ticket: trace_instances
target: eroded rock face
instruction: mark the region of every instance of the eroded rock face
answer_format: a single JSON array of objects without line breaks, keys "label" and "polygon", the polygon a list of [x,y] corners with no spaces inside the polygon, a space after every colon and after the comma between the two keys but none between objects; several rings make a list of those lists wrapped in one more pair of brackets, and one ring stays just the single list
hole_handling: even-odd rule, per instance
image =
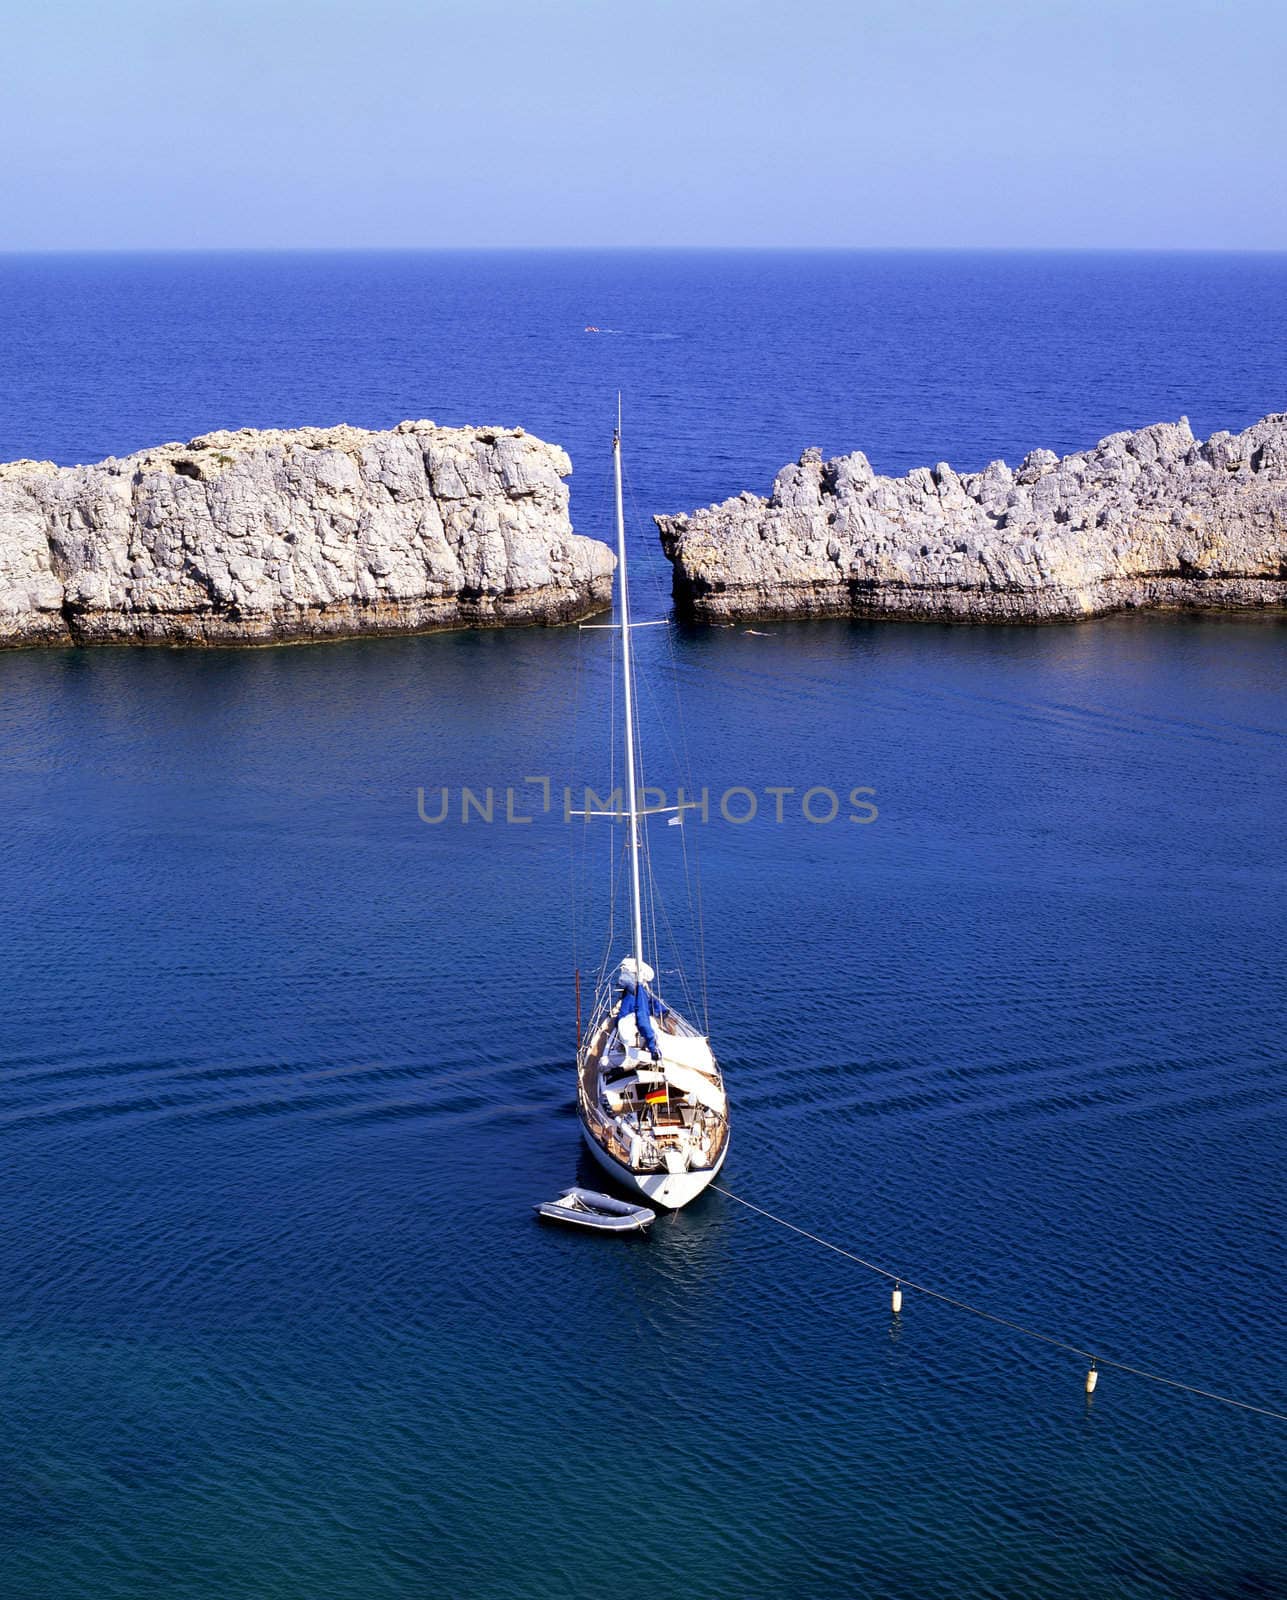
[{"label": "eroded rock face", "polygon": [[814,449],[779,472],[768,500],[746,494],[687,516],[657,517],[664,550],[674,566],[674,592],[680,609],[701,620],[860,615],[984,622],[1063,620],[1134,608],[1256,608],[1287,605],[1287,415],[1270,415],[1238,435],[1219,432],[1201,444],[1185,419],[1110,436],[1090,450],[1059,459],[1049,450],[1033,450],[1014,471],[999,459],[980,472],[959,477],[946,462],[896,479],[878,476],[861,452],[827,461]]},{"label": "eroded rock face", "polygon": [[613,556],[605,545],[573,533],[568,516],[569,459],[563,450],[517,430],[441,428],[429,421],[407,421],[388,433],[349,428],[220,432],[88,466],[65,468],[30,460],[0,466],[0,644],[137,643],[186,644],[261,643],[457,627],[571,621],[610,603]]}]

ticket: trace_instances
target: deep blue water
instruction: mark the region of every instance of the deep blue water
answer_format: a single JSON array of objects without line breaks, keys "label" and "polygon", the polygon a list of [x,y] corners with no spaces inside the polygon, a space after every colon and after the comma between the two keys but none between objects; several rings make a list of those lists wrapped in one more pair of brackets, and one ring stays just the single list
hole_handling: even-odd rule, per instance
[{"label": "deep blue water", "polygon": [[[15,1600],[461,1596],[1263,1596],[1287,1593],[1283,1425],[1109,1371],[1087,1404],[1080,1361],[911,1294],[893,1325],[885,1283],[713,1195],[631,1244],[541,1231],[527,1209],[580,1171],[571,1096],[573,922],[592,962],[601,923],[562,822],[425,826],[415,791],[599,778],[604,636],[537,630],[252,652],[18,652],[0,656],[0,1149],[0,1587]],[[830,624],[639,634],[648,667],[673,649],[694,776],[704,785],[873,787],[880,817],[868,826],[772,820],[689,828],[700,846],[712,1027],[734,1098],[733,1191],[915,1278],[1103,1354],[1286,1411],[1282,1269],[1287,624],[1277,619],[1139,617],[1033,630]],[[557,255],[0,258],[0,455],[83,460],[227,424],[517,422],[571,449],[577,526],[605,531],[612,396],[623,388],[641,605],[662,615],[666,578],[646,517],[766,484],[804,445],[865,449],[880,469],[1085,446],[1107,431],[1186,413],[1201,434],[1287,407],[1285,257]],[[660,690],[645,726],[657,781],[677,780]],[[662,881],[679,877],[679,830],[657,832]]]}]

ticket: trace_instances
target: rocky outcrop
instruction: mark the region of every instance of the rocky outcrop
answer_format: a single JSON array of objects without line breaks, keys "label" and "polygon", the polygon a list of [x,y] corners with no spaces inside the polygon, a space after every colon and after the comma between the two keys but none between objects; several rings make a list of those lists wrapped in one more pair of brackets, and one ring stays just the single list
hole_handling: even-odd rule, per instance
[{"label": "rocky outcrop", "polygon": [[1060,459],[1048,450],[1033,450],[1014,471],[999,459],[977,474],[958,475],[946,462],[893,479],[877,475],[861,452],[826,461],[813,449],[778,474],[768,500],[747,494],[688,516],[657,517],[665,552],[673,564],[675,601],[686,614],[708,621],[773,617],[880,616],[977,622],[1062,620],[1134,608],[1257,608],[1287,604],[1287,415],[1272,415],[1237,435],[1220,432],[1200,444],[1185,419],[1109,436],[1092,449]]},{"label": "rocky outcrop", "polygon": [[609,604],[613,558],[606,546],[572,532],[565,479],[572,469],[565,451],[515,429],[447,428],[411,420],[386,433],[351,428],[221,432],[92,465],[66,468],[30,460],[0,466],[0,645],[85,643],[184,644],[252,643],[574,620]]}]

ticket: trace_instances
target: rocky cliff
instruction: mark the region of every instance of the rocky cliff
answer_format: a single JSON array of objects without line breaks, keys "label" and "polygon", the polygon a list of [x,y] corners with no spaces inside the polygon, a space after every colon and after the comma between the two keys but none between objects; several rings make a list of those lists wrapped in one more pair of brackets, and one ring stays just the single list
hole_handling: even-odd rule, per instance
[{"label": "rocky cliff", "polygon": [[813,449],[778,474],[768,500],[747,494],[687,516],[657,517],[664,549],[674,566],[674,590],[679,609],[699,619],[869,615],[978,622],[1061,620],[1133,608],[1255,608],[1287,604],[1287,415],[1271,415],[1236,436],[1221,432],[1201,444],[1184,420],[1111,435],[1090,450],[1060,458],[1036,449],[1014,471],[999,459],[977,474],[958,475],[946,462],[893,479],[877,475],[861,452],[826,461]]},{"label": "rocky cliff", "polygon": [[228,644],[574,620],[609,604],[613,558],[606,546],[571,532],[565,479],[572,469],[565,451],[516,430],[446,428],[411,420],[386,433],[351,428],[220,432],[88,466],[64,468],[30,460],[0,466],[0,645],[91,643]]}]

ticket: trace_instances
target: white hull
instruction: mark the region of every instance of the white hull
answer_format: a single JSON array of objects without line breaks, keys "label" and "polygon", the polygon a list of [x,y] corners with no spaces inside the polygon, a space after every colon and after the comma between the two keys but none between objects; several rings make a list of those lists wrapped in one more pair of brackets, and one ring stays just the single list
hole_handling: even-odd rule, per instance
[{"label": "white hull", "polygon": [[649,1204],[666,1209],[677,1210],[690,1203],[710,1184],[720,1171],[727,1153],[728,1143],[727,1137],[713,1166],[676,1174],[665,1172],[637,1172],[617,1160],[602,1147],[581,1119],[580,1124],[583,1138],[590,1152],[606,1173],[620,1185],[644,1197]]}]

